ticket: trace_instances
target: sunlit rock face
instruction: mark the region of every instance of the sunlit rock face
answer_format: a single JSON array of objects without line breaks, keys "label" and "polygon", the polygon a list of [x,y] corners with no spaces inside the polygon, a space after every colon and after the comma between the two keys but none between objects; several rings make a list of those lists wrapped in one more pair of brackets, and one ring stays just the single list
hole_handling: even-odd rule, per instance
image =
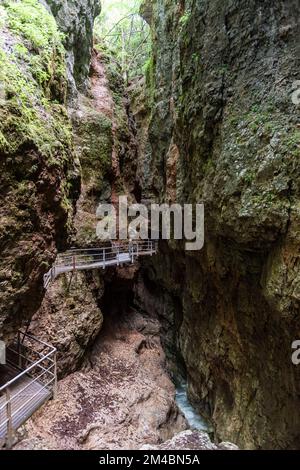
[{"label": "sunlit rock face", "polygon": [[57,22],[59,28],[64,34],[64,43],[67,53],[68,77],[71,96],[75,94],[77,86],[82,90],[86,89],[88,85],[88,78],[93,42],[93,32],[94,20],[100,13],[101,9],[100,0],[69,0],[65,1],[55,0],[45,0],[49,6]]},{"label": "sunlit rock face", "polygon": [[189,382],[189,395],[200,411],[212,421],[219,439],[232,441],[245,448],[300,448],[298,401],[300,386],[299,372],[291,361],[291,344],[300,334],[299,306],[299,230],[300,226],[299,161],[300,151],[299,110],[292,101],[291,96],[299,68],[299,1],[258,1],[164,1],[154,0],[141,8],[153,31],[153,57],[148,76],[148,90],[152,103],[149,137],[151,144],[152,191],[161,200],[174,200],[174,192],[178,202],[204,202],[206,210],[206,242],[202,252],[185,252],[174,243],[162,246],[161,254],[145,267],[143,297],[144,305],[154,305],[167,323],[176,326],[177,333],[173,341],[173,354],[177,347],[184,358]]}]

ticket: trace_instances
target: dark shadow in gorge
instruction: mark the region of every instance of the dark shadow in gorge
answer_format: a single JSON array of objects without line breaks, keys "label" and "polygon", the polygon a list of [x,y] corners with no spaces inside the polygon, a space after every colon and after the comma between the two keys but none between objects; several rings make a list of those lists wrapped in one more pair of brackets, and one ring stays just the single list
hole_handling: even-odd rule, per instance
[{"label": "dark shadow in gorge", "polygon": [[108,335],[112,338],[122,337],[127,326],[131,330],[139,331],[146,335],[146,347],[151,347],[151,338],[159,338],[166,356],[166,368],[179,393],[180,399],[178,404],[183,407],[185,412],[188,411],[192,426],[197,422],[201,422],[204,430],[205,424],[189,403],[186,393],[182,394],[183,385],[187,383],[187,373],[186,366],[180,351],[179,336],[180,327],[183,319],[182,302],[179,296],[168,294],[157,285],[152,278],[151,263],[144,259],[139,269],[135,266],[106,271],[104,292],[100,306],[104,316],[104,324],[97,341]]},{"label": "dark shadow in gorge", "polygon": [[153,274],[146,261],[139,273],[138,279],[134,286],[135,290],[135,294],[134,301],[136,306],[147,316],[157,318],[160,324],[160,337],[167,359],[169,370],[175,382],[178,377],[186,377],[186,369],[184,361],[180,351],[179,338],[179,332],[183,317],[182,310],[182,302],[180,298],[176,296],[170,295],[157,284],[152,278]]},{"label": "dark shadow in gorge", "polygon": [[107,270],[104,280],[105,285],[104,294],[100,301],[100,307],[104,316],[104,320],[103,329],[107,329],[119,323],[120,319],[124,313],[128,312],[133,307],[134,301],[134,289],[135,267],[125,268],[111,269]]},{"label": "dark shadow in gorge", "polygon": [[168,369],[175,382],[179,378],[186,378],[186,368],[180,350],[178,334],[182,320],[182,303],[180,298],[175,296],[170,297],[166,297],[167,294],[158,287],[156,283],[151,280],[151,270],[148,269],[146,259],[138,269],[136,266],[107,270],[104,281],[105,283],[104,294],[100,301],[100,307],[104,316],[104,329],[117,325],[124,314],[136,309],[150,323],[154,321],[159,323],[159,333],[162,346],[166,355]]}]

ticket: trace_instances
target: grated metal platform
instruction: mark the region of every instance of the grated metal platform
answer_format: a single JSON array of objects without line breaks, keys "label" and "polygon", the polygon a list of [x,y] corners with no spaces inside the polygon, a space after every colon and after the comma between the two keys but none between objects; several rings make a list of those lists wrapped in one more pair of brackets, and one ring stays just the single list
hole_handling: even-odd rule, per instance
[{"label": "grated metal platform", "polygon": [[[25,375],[19,379],[9,387],[12,421],[12,427],[14,431],[18,429],[42,404],[52,396],[52,392],[45,388],[43,384],[35,380],[29,376]],[[2,394],[0,397],[0,439],[5,438],[8,430],[8,415],[6,401],[7,403],[6,395]],[[0,384],[2,385],[17,376],[20,372],[18,369],[10,365],[6,365],[1,367],[0,374]]]},{"label": "grated metal platform", "polygon": [[4,365],[0,365],[0,448],[5,445],[7,449],[12,447],[16,430],[27,420],[51,397],[55,397],[57,381],[56,366],[56,349],[52,346],[26,333],[19,331],[16,339],[7,348],[7,363]]}]

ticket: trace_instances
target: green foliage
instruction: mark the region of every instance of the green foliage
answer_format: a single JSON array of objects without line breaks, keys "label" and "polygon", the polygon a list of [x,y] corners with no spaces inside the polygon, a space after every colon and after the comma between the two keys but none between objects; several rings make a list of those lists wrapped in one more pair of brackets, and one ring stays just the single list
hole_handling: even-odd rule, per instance
[{"label": "green foliage", "polygon": [[124,77],[126,81],[144,73],[146,63],[149,58],[151,51],[151,45],[150,28],[139,14],[140,0],[132,0],[118,1],[104,0],[102,3],[102,12],[100,16],[96,21],[95,32],[101,43],[108,47],[115,56],[121,65]]},{"label": "green foliage", "polygon": [[182,15],[179,21],[180,25],[184,26],[185,25],[186,25],[190,18],[190,14],[188,13],[184,13],[186,14]]}]

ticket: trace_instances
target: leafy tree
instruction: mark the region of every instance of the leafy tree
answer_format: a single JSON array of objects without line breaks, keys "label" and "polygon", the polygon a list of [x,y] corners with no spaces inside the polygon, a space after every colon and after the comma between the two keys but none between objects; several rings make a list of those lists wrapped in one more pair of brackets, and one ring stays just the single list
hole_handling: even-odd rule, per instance
[{"label": "leafy tree", "polygon": [[116,56],[121,65],[126,83],[127,81],[139,75],[144,73],[145,65],[149,58],[151,50],[151,40],[149,27],[139,14],[141,0],[124,0],[120,1],[108,0],[102,0],[102,12],[96,21],[95,30],[96,34],[100,39]]}]

